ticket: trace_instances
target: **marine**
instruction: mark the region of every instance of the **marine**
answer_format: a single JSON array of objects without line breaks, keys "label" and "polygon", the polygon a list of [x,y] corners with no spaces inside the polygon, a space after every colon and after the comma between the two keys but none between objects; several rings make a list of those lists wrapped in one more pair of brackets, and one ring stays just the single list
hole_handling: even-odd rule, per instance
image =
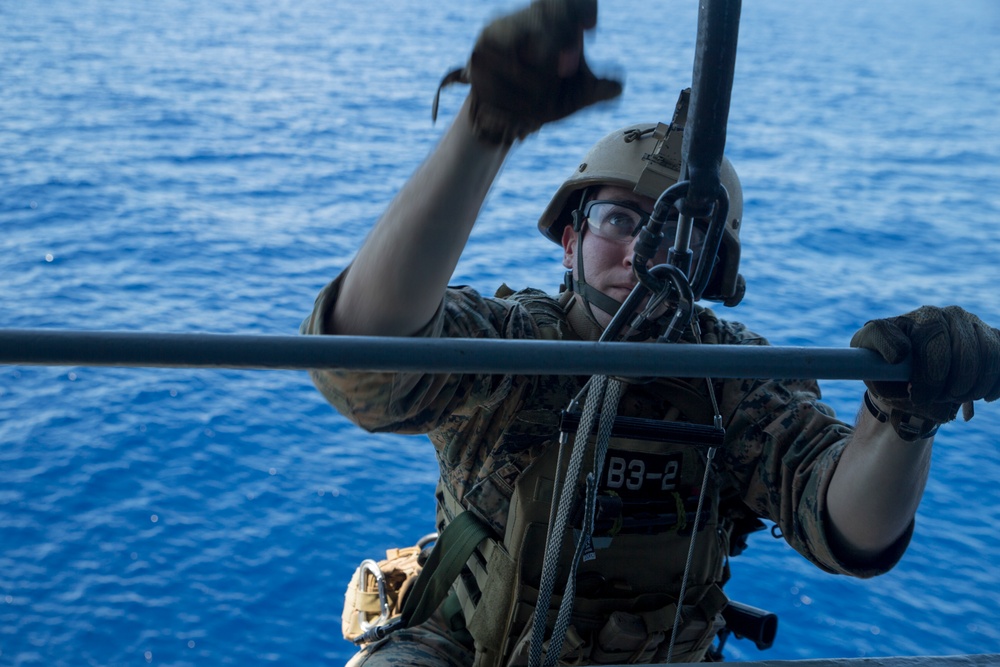
[{"label": "marine", "polygon": [[[337,409],[365,430],[428,434],[440,467],[437,526],[443,542],[455,524],[481,530],[433,615],[363,646],[350,665],[511,665],[694,661],[711,657],[711,641],[724,624],[729,557],[741,551],[743,535],[767,518],[794,549],[825,571],[864,578],[887,572],[904,554],[927,476],[934,433],[975,400],[1000,398],[1000,332],[960,308],[925,306],[911,313],[865,323],[851,344],[874,350],[891,363],[912,359],[909,383],[869,382],[853,425],[835,417],[814,381],[692,378],[594,379],[565,376],[314,371],[315,384]],[[513,146],[545,125],[620,94],[621,83],[594,75],[584,59],[582,35],[597,24],[594,0],[536,0],[530,6],[489,23],[479,36],[467,65],[445,77],[443,84],[466,83],[470,93],[437,147],[392,201],[349,266],[322,291],[301,330],[311,335],[372,335],[545,340],[596,340],[621,324],[616,318],[644,276],[659,272],[678,283],[662,305],[647,295],[641,324],[626,324],[621,336],[639,346],[665,336],[680,345],[767,345],[767,339],[695,302],[679,320],[684,291],[698,282],[696,298],[736,306],[746,287],[739,270],[743,199],[735,167],[723,160],[718,225],[695,224],[683,245],[641,248],[653,226],[663,223],[665,238],[676,239],[681,218],[655,219],[656,201],[679,177],[679,151],[686,109],[684,92],[669,123],[637,123],[610,133],[587,153],[539,218],[538,230],[561,248],[566,277],[560,295],[501,286],[493,297],[447,285],[491,185]],[[619,417],[604,435],[591,436],[588,419],[598,419],[579,399],[594,394]],[[572,478],[563,456],[589,461],[592,479]],[[671,260],[685,270],[659,270]]]}]

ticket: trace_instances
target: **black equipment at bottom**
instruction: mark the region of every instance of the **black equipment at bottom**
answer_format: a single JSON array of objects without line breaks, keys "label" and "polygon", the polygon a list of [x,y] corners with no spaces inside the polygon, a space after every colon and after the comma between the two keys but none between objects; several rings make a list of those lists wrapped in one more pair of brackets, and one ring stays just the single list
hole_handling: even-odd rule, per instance
[{"label": "black equipment at bottom", "polygon": [[772,647],[777,631],[778,619],[776,614],[752,606],[730,601],[727,606],[723,609],[722,614],[726,622],[726,630],[730,631],[736,638],[745,638],[753,641],[759,650],[765,650]]}]

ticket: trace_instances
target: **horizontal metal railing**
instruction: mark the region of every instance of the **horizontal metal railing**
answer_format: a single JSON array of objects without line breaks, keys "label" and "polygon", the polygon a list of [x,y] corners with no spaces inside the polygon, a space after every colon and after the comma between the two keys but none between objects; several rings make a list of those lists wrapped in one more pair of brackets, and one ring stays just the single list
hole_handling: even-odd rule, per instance
[{"label": "horizontal metal railing", "polygon": [[741,378],[906,380],[909,376],[909,364],[889,365],[872,351],[847,348],[707,345],[685,345],[477,339],[440,339],[332,336],[263,335],[9,329],[0,331],[0,364],[19,365],[263,369],[311,369],[334,368],[375,371],[460,372],[535,374],[590,375]]}]

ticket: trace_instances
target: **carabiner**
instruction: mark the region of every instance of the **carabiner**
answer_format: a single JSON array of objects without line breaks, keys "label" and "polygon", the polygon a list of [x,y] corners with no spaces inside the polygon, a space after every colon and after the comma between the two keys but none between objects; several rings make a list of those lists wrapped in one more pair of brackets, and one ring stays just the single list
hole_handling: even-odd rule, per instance
[{"label": "carabiner", "polygon": [[380,614],[374,621],[368,622],[363,611],[358,611],[359,627],[366,632],[376,626],[383,624],[389,617],[390,612],[385,577],[377,562],[371,559],[366,559],[360,564],[361,575],[360,588],[363,593],[372,592],[367,590],[365,572],[370,573],[375,579],[379,598]]}]

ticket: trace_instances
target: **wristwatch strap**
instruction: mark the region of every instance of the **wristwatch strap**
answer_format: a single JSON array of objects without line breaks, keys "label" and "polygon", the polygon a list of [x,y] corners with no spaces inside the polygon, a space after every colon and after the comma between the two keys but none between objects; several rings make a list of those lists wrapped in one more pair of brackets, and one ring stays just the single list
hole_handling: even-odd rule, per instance
[{"label": "wristwatch strap", "polygon": [[867,389],[864,395],[864,404],[872,415],[880,422],[884,423],[888,422],[894,429],[897,435],[904,441],[912,442],[933,437],[939,428],[939,423],[932,419],[911,414],[892,408],[888,413],[878,405]]}]

